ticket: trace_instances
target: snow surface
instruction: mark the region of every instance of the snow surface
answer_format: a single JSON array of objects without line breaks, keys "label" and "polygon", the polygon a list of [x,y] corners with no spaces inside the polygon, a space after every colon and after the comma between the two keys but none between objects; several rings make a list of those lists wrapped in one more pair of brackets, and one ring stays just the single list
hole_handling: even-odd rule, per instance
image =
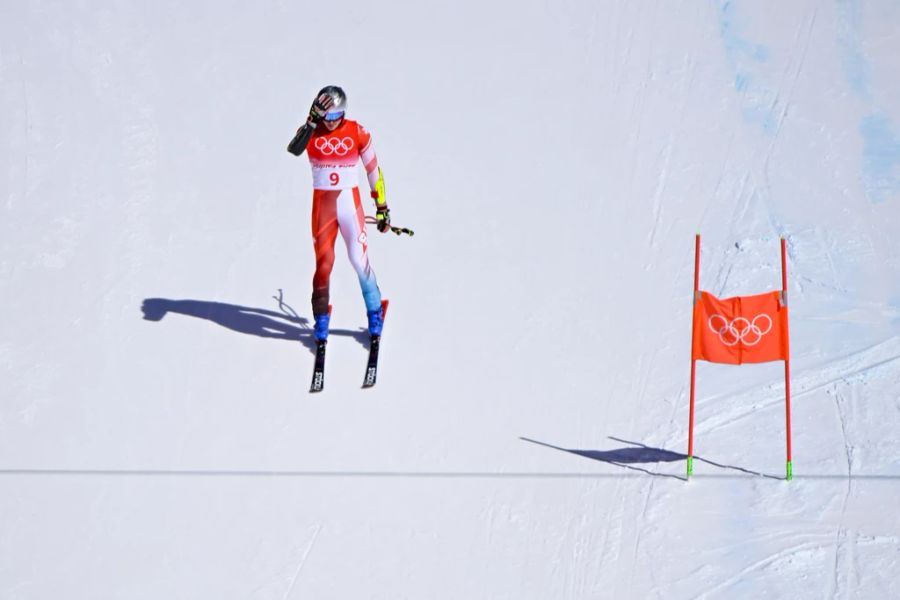
[{"label": "snow surface", "polygon": [[[900,94],[900,4],[892,1],[535,1],[422,3],[56,2],[0,3],[0,599],[25,599],[900,598]],[[340,247],[332,286],[335,309],[324,393],[310,396],[310,175],[307,162],[284,151],[317,89],[332,82],[346,87],[353,115],[373,132],[396,224],[417,230],[414,239],[370,234],[371,260],[390,304],[377,388],[362,392],[364,309],[355,277]],[[738,367],[699,363],[694,479],[685,481],[694,233],[703,233],[701,287],[723,297],[780,288],[779,237],[787,238],[793,361],[794,481],[784,481],[784,389],[781,363]]]}]

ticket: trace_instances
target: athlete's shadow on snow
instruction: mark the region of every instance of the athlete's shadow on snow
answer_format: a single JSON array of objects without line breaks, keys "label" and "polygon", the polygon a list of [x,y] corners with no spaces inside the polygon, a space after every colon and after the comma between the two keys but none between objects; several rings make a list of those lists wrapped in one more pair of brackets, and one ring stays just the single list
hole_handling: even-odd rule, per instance
[{"label": "athlete's shadow on snow", "polygon": [[[588,450],[568,449],[520,436],[521,440],[588,458],[615,465],[627,469],[639,471],[653,476],[673,478],[686,481],[686,477],[672,474],[655,472],[645,468],[633,465],[639,464],[682,461],[687,459],[688,455],[659,448],[655,448],[610,436],[609,439],[630,445],[630,447],[602,451],[598,450]],[[781,478],[735,466],[726,465],[714,462],[695,455],[693,460],[725,469],[735,470],[752,475],[777,479]]]},{"label": "athlete's shadow on snow", "polygon": [[[268,310],[215,302],[195,300],[175,300],[159,298],[148,298],[143,301],[141,309],[146,320],[159,321],[168,313],[175,313],[208,320],[237,332],[268,338],[280,339],[299,342],[314,354],[316,347],[313,331],[308,319]],[[332,329],[328,335],[350,337],[368,349],[369,335],[365,330],[350,330]]]}]

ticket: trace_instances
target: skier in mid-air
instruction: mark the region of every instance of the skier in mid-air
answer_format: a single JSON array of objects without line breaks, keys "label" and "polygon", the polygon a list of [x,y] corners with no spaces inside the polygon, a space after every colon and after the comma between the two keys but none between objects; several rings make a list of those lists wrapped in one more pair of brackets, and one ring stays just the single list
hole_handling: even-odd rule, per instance
[{"label": "skier in mid-air", "polygon": [[365,168],[372,197],[375,201],[377,229],[382,233],[390,230],[390,213],[384,195],[383,180],[369,132],[357,122],[346,118],[347,98],[343,88],[331,85],[320,90],[312,104],[307,121],[299,129],[287,149],[291,154],[299,156],[306,150],[311,165],[313,182],[312,229],[316,259],[316,268],[313,280],[312,307],[315,324],[314,333],[317,341],[323,343],[327,340],[329,324],[329,282],[334,262],[334,244],[339,230],[346,245],[349,258],[358,276],[367,311],[369,333],[374,339],[381,335],[383,320],[381,293],[368,259],[365,219],[359,193],[357,164],[361,160]]}]

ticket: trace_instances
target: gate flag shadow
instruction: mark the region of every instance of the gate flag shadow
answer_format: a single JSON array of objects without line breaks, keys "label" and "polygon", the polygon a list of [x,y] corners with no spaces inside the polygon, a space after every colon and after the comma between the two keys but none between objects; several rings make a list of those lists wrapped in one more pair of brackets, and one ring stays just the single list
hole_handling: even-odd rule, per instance
[{"label": "gate flag shadow", "polygon": [[[207,320],[234,331],[255,336],[299,342],[314,354],[316,346],[312,328],[308,319],[264,309],[248,307],[224,303],[198,300],[176,300],[160,298],[148,298],[143,301],[141,308],[145,321],[160,321],[169,312]],[[366,330],[352,330],[332,329],[328,334],[353,338],[364,347],[368,349],[369,336]]]},{"label": "gate flag shadow", "polygon": [[[542,446],[611,464],[628,469],[640,471],[653,476],[674,478],[684,481],[688,481],[686,477],[671,474],[655,472],[642,467],[633,466],[639,464],[682,461],[687,459],[686,454],[659,448],[653,448],[637,442],[633,442],[610,436],[608,438],[631,446],[610,450],[589,450],[569,449],[523,437],[518,439]],[[746,469],[741,467],[721,464],[694,455],[694,461],[703,462],[720,468],[739,471],[750,475],[778,479],[783,478]]]}]

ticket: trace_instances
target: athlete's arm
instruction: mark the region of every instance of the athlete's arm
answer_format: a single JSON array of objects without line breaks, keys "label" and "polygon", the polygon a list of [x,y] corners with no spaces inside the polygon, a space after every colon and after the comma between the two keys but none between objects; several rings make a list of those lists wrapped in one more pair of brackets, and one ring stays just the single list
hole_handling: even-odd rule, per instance
[{"label": "athlete's arm", "polygon": [[371,138],[369,138],[363,150],[360,154],[361,160],[365,168],[371,192],[371,196],[375,202],[377,210],[387,210],[387,205],[384,190],[384,179],[371,143]]},{"label": "athlete's arm", "polygon": [[295,156],[299,156],[304,152],[313,133],[315,131],[316,125],[308,121],[304,125],[299,128],[295,136],[289,144],[286,150]]},{"label": "athlete's arm", "polygon": [[286,149],[295,156],[299,156],[304,152],[309,141],[317,125],[324,117],[328,109],[333,105],[333,98],[327,94],[321,94],[312,103],[307,121],[303,126],[298,129],[297,133]]},{"label": "athlete's arm", "polygon": [[390,227],[390,211],[386,202],[384,180],[373,146],[371,136],[361,125],[359,131],[359,141],[362,148],[360,158],[365,168],[371,192],[371,196],[375,203],[377,229],[381,232],[387,232]]},{"label": "athlete's arm", "polygon": [[359,142],[362,149],[360,152],[360,159],[366,171],[370,189],[374,195],[379,177],[379,168],[378,160],[373,147],[371,136],[364,128],[360,126],[359,131]]}]

